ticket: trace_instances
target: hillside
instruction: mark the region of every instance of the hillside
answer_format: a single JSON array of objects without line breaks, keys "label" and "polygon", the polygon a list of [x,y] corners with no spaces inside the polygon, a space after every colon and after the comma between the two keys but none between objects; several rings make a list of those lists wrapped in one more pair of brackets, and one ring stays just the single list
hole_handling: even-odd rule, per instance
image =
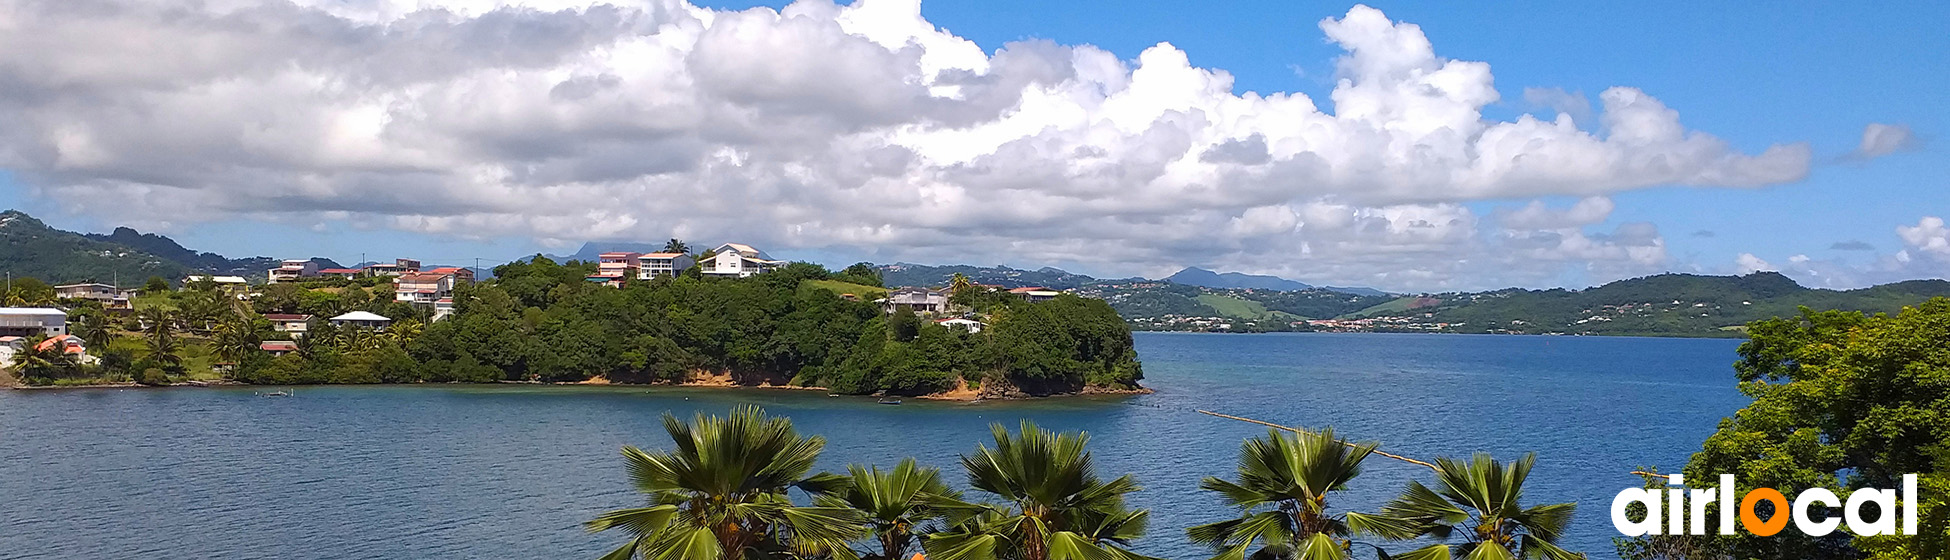
[{"label": "hillside", "polygon": [[1235,272],[1220,273],[1198,268],[1188,267],[1163,279],[1169,282],[1204,287],[1226,289],[1235,288],[1292,291],[1304,290],[1313,287],[1308,284],[1268,275],[1253,275]]},{"label": "hillside", "polygon": [[1934,297],[1950,296],[1950,280],[1919,280],[1846,291],[1804,288],[1780,273],[1764,272],[1741,276],[1707,276],[1684,274],[1664,274],[1615,282],[1583,290],[1508,290],[1469,294],[1439,294],[1430,296],[1442,302],[1430,307],[1378,315],[1419,316],[1416,321],[1451,324],[1447,330],[1458,332],[1492,332],[1697,336],[1738,336],[1737,327],[1758,319],[1796,315],[1800,307],[1862,311],[1872,313],[1896,311]]},{"label": "hillside", "polygon": [[82,235],[52,228],[25,213],[9,210],[0,214],[0,266],[16,277],[32,277],[54,284],[94,281],[101,282],[118,282],[124,286],[135,286],[152,275],[178,280],[190,273],[191,268],[175,261],[123,245],[91,239]]},{"label": "hillside", "polygon": [[[232,275],[264,274],[266,270],[277,266],[280,260],[269,257],[256,257],[232,259],[210,252],[199,252],[185,248],[169,237],[156,234],[145,234],[127,227],[117,227],[109,234],[83,234],[87,239],[118,245],[153,255],[176,263],[196,271]],[[338,267],[334,263],[331,268]]]},{"label": "hillside", "polygon": [[1061,290],[1072,289],[1099,282],[1099,279],[1050,267],[1034,270],[1015,269],[1006,266],[982,267],[963,265],[933,266],[904,263],[877,266],[887,287],[915,286],[920,287],[943,286],[949,283],[955,273],[966,275],[973,283],[1003,286],[1007,288],[1038,286]]}]

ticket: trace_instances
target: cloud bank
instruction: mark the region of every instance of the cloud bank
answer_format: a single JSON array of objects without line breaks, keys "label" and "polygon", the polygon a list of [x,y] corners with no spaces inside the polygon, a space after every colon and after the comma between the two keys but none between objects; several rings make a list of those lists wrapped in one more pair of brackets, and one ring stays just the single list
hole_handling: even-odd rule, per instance
[{"label": "cloud bank", "polygon": [[[1661,270],[1669,264],[1662,236],[1651,223],[1618,224],[1609,232],[1587,232],[1610,216],[1612,193],[1665,185],[1746,188],[1796,181],[1808,174],[1811,156],[1805,144],[1782,144],[1749,154],[1681,123],[1679,112],[1631,86],[1609,88],[1590,100],[1561,90],[1526,90],[1528,101],[1556,113],[1489,120],[1482,109],[1500,100],[1488,63],[1441,58],[1419,28],[1360,5],[1318,27],[1342,51],[1327,100],[1294,93],[1238,93],[1225,70],[1191,66],[1185,52],[1162,42],[1128,61],[1096,47],[1027,39],[988,51],[923,19],[916,0],[800,1],[780,10],[713,11],[677,1],[541,2],[339,0],[156,2],[125,0],[19,0],[0,6],[0,165],[38,194],[100,219],[153,226],[239,218],[310,223],[322,219],[448,236],[524,236],[547,240],[687,238],[865,255],[881,260],[1084,264],[1102,272],[1156,274],[1190,264],[1290,275],[1317,282],[1428,290],[1548,283],[1571,272],[1600,280]],[[1581,199],[1569,209],[1537,203],[1498,215],[1477,215],[1466,202],[1550,197]],[[1903,144],[1871,129],[1862,149],[1881,152]]]}]

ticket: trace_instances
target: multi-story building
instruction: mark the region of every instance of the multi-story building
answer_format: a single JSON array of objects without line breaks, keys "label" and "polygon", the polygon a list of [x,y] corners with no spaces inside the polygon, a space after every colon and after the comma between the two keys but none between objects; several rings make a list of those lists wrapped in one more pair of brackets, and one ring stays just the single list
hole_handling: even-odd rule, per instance
[{"label": "multi-story building", "polygon": [[947,290],[934,290],[916,287],[902,287],[889,292],[886,298],[880,300],[884,311],[891,313],[903,308],[918,313],[936,313],[944,311],[948,305],[949,295]]},{"label": "multi-story building", "polygon": [[67,313],[61,309],[47,308],[5,307],[0,309],[0,336],[15,336],[28,337],[38,335],[52,337],[67,334]]},{"label": "multi-story building", "polygon": [[474,269],[463,267],[441,267],[431,269],[424,271],[428,273],[449,274],[454,276],[454,285],[471,284],[474,280],[475,276]]},{"label": "multi-story building", "polygon": [[638,279],[647,280],[663,277],[673,277],[677,274],[695,265],[695,259],[685,253],[666,252],[644,253],[638,257]]},{"label": "multi-story building", "polygon": [[379,263],[367,266],[364,271],[370,276],[397,276],[420,272],[420,261],[412,259],[396,259],[395,263]]},{"label": "multi-story building", "polygon": [[634,252],[605,252],[598,255],[597,271],[585,278],[591,282],[597,282],[609,287],[621,287],[625,281],[636,276],[639,264],[638,257],[642,254]]},{"label": "multi-story building", "polygon": [[431,306],[441,299],[450,297],[455,284],[456,275],[449,273],[417,272],[401,275],[395,279],[396,301]]},{"label": "multi-story building", "polygon": [[264,315],[264,318],[270,322],[273,331],[286,333],[294,337],[301,336],[308,331],[309,324],[314,316],[306,314],[289,314],[273,313]]},{"label": "multi-story building", "polygon": [[107,304],[118,298],[125,298],[129,295],[115,286],[109,284],[95,283],[80,283],[55,286],[56,297],[62,299],[81,299],[99,301]]},{"label": "multi-story building", "polygon": [[748,245],[736,243],[726,243],[713,250],[710,258],[705,259],[698,263],[703,274],[721,276],[745,277],[778,269],[789,263],[785,261],[772,259],[766,254]]},{"label": "multi-story building", "polygon": [[281,262],[281,266],[269,270],[267,276],[267,283],[290,282],[309,277],[316,277],[319,273],[319,268],[316,262],[309,259],[289,259]]}]

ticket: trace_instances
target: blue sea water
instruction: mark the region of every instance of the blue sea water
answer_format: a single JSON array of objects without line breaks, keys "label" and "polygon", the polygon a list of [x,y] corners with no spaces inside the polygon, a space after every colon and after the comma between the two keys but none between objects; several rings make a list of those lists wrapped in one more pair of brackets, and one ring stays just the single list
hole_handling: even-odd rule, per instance
[{"label": "blue sea water", "polygon": [[[1228,335],[1140,333],[1136,339],[1153,395],[974,404],[915,402],[896,407],[802,391],[605,387],[487,386],[304,387],[292,398],[257,398],[263,388],[0,391],[0,558],[591,559],[619,544],[620,535],[586,535],[578,524],[605,510],[636,505],[617,453],[622,445],[665,446],[660,414],[722,413],[738,403],[757,403],[829,441],[821,467],[838,470],[850,463],[890,464],[910,455],[960,478],[956,457],[988,439],[988,425],[1032,419],[1052,429],[1088,431],[1103,473],[1134,473],[1145,487],[1133,504],[1155,510],[1142,552],[1167,558],[1206,558],[1183,538],[1184,528],[1232,515],[1215,497],[1196,489],[1201,477],[1231,473],[1241,439],[1264,433],[1264,428],[1194,413],[1206,409],[1300,426],[1333,426],[1344,437],[1381,442],[1383,450],[1420,458],[1488,451],[1504,459],[1534,451],[1540,457],[1525,494],[1530,503],[1576,501],[1580,508],[1565,543],[1596,558],[1614,558],[1608,509],[1612,494],[1639,482],[1630,469],[1680,466],[1722,418],[1747,402],[1735,389],[1731,369],[1736,341],[1636,338],[1351,334]],[[1334,498],[1336,506],[1370,512],[1427,470],[1375,456],[1345,494]]]}]

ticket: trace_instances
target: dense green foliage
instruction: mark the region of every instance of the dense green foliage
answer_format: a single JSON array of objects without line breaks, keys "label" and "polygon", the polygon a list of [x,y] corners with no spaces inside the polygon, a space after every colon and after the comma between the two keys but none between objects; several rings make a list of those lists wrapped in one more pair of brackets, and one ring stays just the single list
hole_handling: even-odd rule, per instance
[{"label": "dense green foliage", "polygon": [[[823,281],[878,282],[867,266],[835,275],[815,265],[796,263],[778,271],[741,279],[709,278],[693,274],[611,288],[584,281],[593,265],[576,262],[561,264],[540,257],[495,268],[495,279],[456,290],[454,316],[406,333],[343,332],[318,324],[297,353],[274,360],[243,360],[234,377],[251,383],[329,383],[522,380],[572,383],[600,377],[617,382],[674,382],[727,374],[734,383],[821,386],[842,393],[926,394],[954,389],[965,383],[1010,388],[1029,394],[1072,392],[1087,386],[1130,388],[1142,377],[1128,330],[1105,303],[1070,296],[1033,304],[1004,296],[984,299],[970,311],[990,316],[991,327],[978,334],[947,328],[908,313],[888,316],[871,302],[843,298],[828,289],[801,289],[803,284]],[[354,284],[324,290],[292,285],[271,285],[253,303],[258,312],[306,313],[322,317],[353,310],[368,310],[390,317],[423,320],[422,312]],[[366,338],[394,342],[373,345]]]},{"label": "dense green foliage", "polygon": [[0,267],[10,272],[15,279],[31,277],[57,284],[94,281],[106,283],[116,279],[130,283],[155,274],[169,278],[182,278],[192,270],[179,263],[118,244],[93,240],[78,234],[51,228],[27,214],[10,210],[0,213]]},{"label": "dense green foliage", "polygon": [[1201,482],[1201,489],[1223,495],[1226,504],[1241,511],[1237,518],[1192,527],[1187,532],[1192,541],[1216,549],[1214,560],[1245,560],[1250,551],[1254,557],[1289,556],[1299,560],[1341,560],[1347,558],[1355,543],[1349,538],[1366,517],[1358,513],[1330,513],[1327,501],[1330,494],[1341,490],[1361,472],[1360,463],[1375,450],[1376,444],[1355,444],[1335,437],[1332,430],[1292,434],[1269,429],[1268,437],[1249,439],[1242,445],[1236,480],[1208,477]]},{"label": "dense green foliage", "polygon": [[1804,558],[1813,560],[1867,557],[1887,560],[1943,558],[1950,554],[1950,385],[1950,299],[1937,298],[1892,316],[1843,311],[1803,311],[1799,316],[1761,321],[1749,326],[1751,339],[1742,345],[1736,368],[1741,390],[1755,401],[1725,420],[1683,470],[1690,480],[1710,480],[1722,473],[1736,475],[1740,495],[1755,487],[1772,487],[1792,497],[1809,488],[1827,488],[1841,495],[1858,488],[1898,488],[1903,474],[1921,474],[1921,537],[1897,536],[1853,538],[1841,531],[1819,538],[1806,536],[1791,526],[1778,535],[1763,538],[1750,535],[1621,539],[1621,554],[1636,559]]}]

